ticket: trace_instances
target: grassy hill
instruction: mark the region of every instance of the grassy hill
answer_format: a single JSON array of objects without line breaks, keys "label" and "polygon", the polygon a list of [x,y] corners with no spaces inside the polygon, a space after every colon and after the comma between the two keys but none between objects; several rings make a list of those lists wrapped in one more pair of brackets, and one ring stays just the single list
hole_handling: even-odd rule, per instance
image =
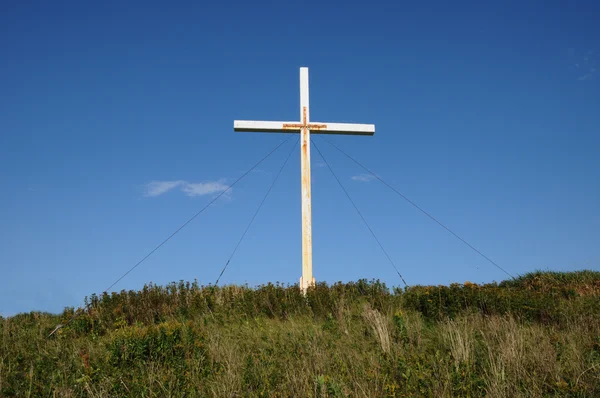
[{"label": "grassy hill", "polygon": [[280,396],[315,397],[454,396],[530,397],[547,396],[600,397],[600,272],[583,271],[570,273],[537,272],[497,284],[476,285],[468,282],[446,286],[416,286],[405,289],[390,289],[378,281],[361,281],[345,284],[319,284],[303,298],[297,286],[269,285],[253,288],[237,286],[213,287],[181,282],[164,286],[148,285],[139,291],[128,291],[86,298],[87,310],[49,338],[57,324],[64,324],[76,314],[71,307],[58,315],[35,312],[0,319],[0,397],[115,397]]}]

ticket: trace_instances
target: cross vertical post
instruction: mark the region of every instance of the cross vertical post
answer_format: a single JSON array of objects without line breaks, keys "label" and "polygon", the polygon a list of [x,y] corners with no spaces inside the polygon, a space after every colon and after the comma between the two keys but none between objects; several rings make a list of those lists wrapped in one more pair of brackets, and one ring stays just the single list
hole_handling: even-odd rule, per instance
[{"label": "cross vertical post", "polygon": [[300,287],[304,295],[310,286],[314,286],[315,280],[313,276],[312,259],[312,227],[311,184],[310,151],[310,134],[374,135],[376,127],[372,124],[326,123],[315,122],[310,124],[308,67],[301,67],[300,72],[300,122],[261,121],[245,120],[234,120],[234,132],[267,132],[300,133],[301,143],[301,176],[302,218],[302,275],[300,279]]},{"label": "cross vertical post", "polygon": [[300,120],[302,120],[301,137],[301,187],[302,209],[302,275],[300,279],[300,287],[304,293],[315,283],[312,270],[312,211],[310,153],[310,129],[308,128],[310,119],[309,106],[309,97],[308,68],[302,67],[300,71]]}]

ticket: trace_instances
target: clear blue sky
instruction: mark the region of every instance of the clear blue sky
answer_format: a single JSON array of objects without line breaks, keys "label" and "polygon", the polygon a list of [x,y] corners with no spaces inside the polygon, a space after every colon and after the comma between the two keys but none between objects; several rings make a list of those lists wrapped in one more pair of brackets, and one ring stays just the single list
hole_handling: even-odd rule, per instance
[{"label": "clear blue sky", "polygon": [[[102,291],[215,196],[213,190],[233,181],[287,135],[233,133],[233,119],[297,120],[299,111],[299,66],[309,66],[312,120],[376,124],[374,137],[334,136],[332,140],[514,275],[538,269],[563,270],[600,269],[600,2],[530,2],[424,2],[418,5],[392,1],[348,2],[184,2],[172,6],[150,2],[4,2],[0,6],[0,141],[0,315],[33,310],[60,311],[66,306],[81,306],[84,296]],[[410,285],[500,281],[506,276],[378,182],[360,180],[361,169],[325,144],[319,145]],[[139,289],[145,284],[197,279],[201,284],[213,283],[284,158],[291,142],[117,285],[115,289]],[[378,278],[395,287],[402,283],[327,170],[313,150],[314,271],[317,280],[330,282]],[[297,150],[222,279],[223,283],[297,282],[301,272],[299,154]]]}]

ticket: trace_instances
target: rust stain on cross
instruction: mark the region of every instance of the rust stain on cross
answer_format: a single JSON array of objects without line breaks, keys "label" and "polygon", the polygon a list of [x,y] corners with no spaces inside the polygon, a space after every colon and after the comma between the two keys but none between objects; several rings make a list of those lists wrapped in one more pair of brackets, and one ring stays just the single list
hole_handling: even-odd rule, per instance
[{"label": "rust stain on cross", "polygon": [[293,123],[283,124],[283,130],[296,130],[300,129],[317,130],[326,129],[328,125],[324,124],[313,124],[307,123],[307,108],[303,107],[303,123]]}]

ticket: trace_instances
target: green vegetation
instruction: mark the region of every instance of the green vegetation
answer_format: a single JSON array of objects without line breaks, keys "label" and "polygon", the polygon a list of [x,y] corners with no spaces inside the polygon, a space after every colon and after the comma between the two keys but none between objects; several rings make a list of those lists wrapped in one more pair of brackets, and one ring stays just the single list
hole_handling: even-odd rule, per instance
[{"label": "green vegetation", "polygon": [[468,282],[446,286],[419,286],[391,290],[377,280],[327,286],[320,283],[303,298],[297,286],[268,285],[253,289],[239,286],[214,287],[180,282],[163,287],[149,284],[140,291],[127,291],[86,298],[87,310],[49,338],[56,325],[66,323],[76,312],[70,307],[59,315],[34,312],[0,319],[0,397],[95,397],[296,396],[301,397],[490,396],[494,397],[545,396],[600,397],[600,272],[587,271],[570,273],[537,272],[497,284],[476,285]]}]

